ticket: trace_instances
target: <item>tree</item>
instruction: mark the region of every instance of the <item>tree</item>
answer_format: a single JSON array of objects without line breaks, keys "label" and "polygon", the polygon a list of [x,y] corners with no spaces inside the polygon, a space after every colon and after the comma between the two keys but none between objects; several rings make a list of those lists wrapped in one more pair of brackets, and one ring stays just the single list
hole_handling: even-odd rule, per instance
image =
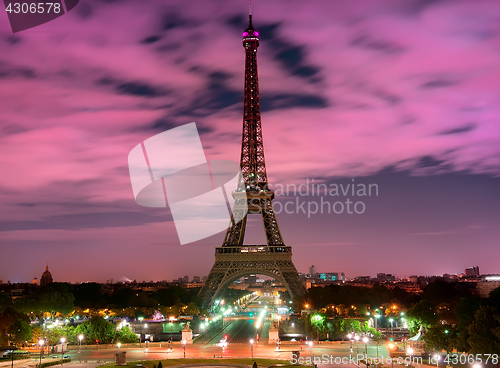
[{"label": "tree", "polygon": [[469,353],[474,354],[485,354],[486,351],[489,354],[500,354],[500,339],[497,332],[500,327],[500,321],[496,309],[490,306],[481,306],[477,312],[475,313],[473,322],[467,328],[470,335],[467,341],[471,348]]},{"label": "tree", "polygon": [[199,315],[200,313],[200,311],[198,307],[194,302],[190,302],[184,310],[185,315],[194,316]]},{"label": "tree", "polygon": [[23,321],[27,323],[30,321],[27,316],[17,311],[13,307],[9,306],[5,308],[2,314],[0,314],[0,345],[7,345],[8,340],[7,335],[11,326],[18,321]]},{"label": "tree", "polygon": [[422,324],[425,328],[426,327],[433,325],[437,322],[436,309],[433,303],[427,300],[423,299],[418,303],[414,304],[407,312],[408,319],[408,326],[411,333],[415,334]]},{"label": "tree", "polygon": [[50,289],[46,289],[39,294],[36,302],[38,310],[50,313],[53,318],[57,312],[63,314],[67,314],[71,313],[74,309],[74,297],[72,293],[67,293],[56,291]]},{"label": "tree", "polygon": [[21,320],[18,320],[11,324],[8,329],[7,332],[10,336],[11,339],[14,343],[19,344],[27,342],[32,338],[32,332],[31,325],[25,321]]},{"label": "tree", "polygon": [[101,343],[107,344],[112,343],[115,337],[115,330],[114,326],[103,318],[99,316],[95,316],[87,321],[79,325],[76,329],[76,335],[82,334],[87,338],[85,339],[88,343],[93,344],[97,339]]},{"label": "tree", "polygon": [[427,347],[431,349],[436,351],[440,351],[444,350],[448,352],[452,351],[456,345],[456,339],[457,337],[455,329],[450,325],[445,325],[440,324],[430,327],[423,337]]},{"label": "tree", "polygon": [[115,340],[122,343],[134,343],[138,341],[137,335],[131,331],[129,327],[125,326],[116,332],[116,336]]}]

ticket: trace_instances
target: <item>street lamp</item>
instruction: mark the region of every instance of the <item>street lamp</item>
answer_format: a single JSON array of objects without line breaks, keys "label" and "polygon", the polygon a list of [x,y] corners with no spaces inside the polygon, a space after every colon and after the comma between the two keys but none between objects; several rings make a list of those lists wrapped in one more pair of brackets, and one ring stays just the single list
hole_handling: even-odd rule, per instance
[{"label": "street lamp", "polygon": [[395,347],[395,345],[391,343],[390,345],[389,343],[389,347],[391,362],[391,368],[393,368],[393,350]]},{"label": "street lamp", "polygon": [[184,358],[186,358],[186,344],[187,342],[185,338],[182,342],[183,344],[183,350]]},{"label": "street lamp", "polygon": [[42,354],[43,350],[44,340],[40,339],[39,341],[40,351],[40,357],[39,368],[41,368],[41,364]]},{"label": "street lamp", "polygon": [[367,352],[367,344],[369,340],[368,337],[365,336],[363,339],[363,341],[365,345],[365,351],[366,363],[368,367]]},{"label": "street lamp", "polygon": [[313,342],[311,341],[309,341],[310,350],[311,350],[312,361],[314,364],[314,356],[312,346],[313,348]]},{"label": "street lamp", "polygon": [[254,340],[252,339],[250,339],[251,349],[251,356],[253,360],[253,348]]},{"label": "street lamp", "polygon": [[140,316],[142,317],[138,317],[138,319],[140,323],[140,347],[142,347],[142,322],[144,318],[145,317]]},{"label": "street lamp", "polygon": [[120,351],[121,343],[119,342],[117,343],[118,351],[119,353]]},{"label": "street lamp", "polygon": [[437,354],[433,357],[436,359],[437,368],[439,368],[439,364],[440,356],[441,355]]},{"label": "street lamp", "polygon": [[352,354],[352,334],[348,334],[347,336],[349,340],[350,344],[350,358]]},{"label": "street lamp", "polygon": [[78,337],[79,341],[79,360],[81,364],[81,344],[84,337],[81,333]]},{"label": "street lamp", "polygon": [[409,354],[410,358],[410,365],[411,367],[412,360],[412,356],[414,352],[414,351],[411,347],[407,349],[407,353]]},{"label": "street lamp", "polygon": [[376,314],[374,315],[375,319],[375,329],[378,330],[378,320],[380,317],[380,315],[378,314]]},{"label": "street lamp", "polygon": [[359,354],[359,350],[358,343],[360,337],[357,335],[355,335],[356,345],[357,351],[357,355]]},{"label": "street lamp", "polygon": [[391,338],[393,338],[393,318],[391,318],[389,319],[391,326]]},{"label": "street lamp", "polygon": [[173,325],[173,321],[176,319],[174,318],[176,317],[172,316],[168,319],[170,320],[171,331],[170,346],[171,351],[172,349],[172,339]]},{"label": "street lamp", "polygon": [[61,365],[63,365],[63,356],[64,348],[64,344],[66,340],[63,336],[60,340],[61,344]]}]

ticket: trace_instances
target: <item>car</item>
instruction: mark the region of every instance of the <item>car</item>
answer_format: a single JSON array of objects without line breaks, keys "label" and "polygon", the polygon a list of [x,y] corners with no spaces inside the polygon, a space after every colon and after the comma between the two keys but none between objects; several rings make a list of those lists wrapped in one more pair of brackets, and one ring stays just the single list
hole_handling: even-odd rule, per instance
[{"label": "car", "polygon": [[53,356],[50,357],[53,358],[57,358],[55,359],[60,358],[56,355],[53,355]]},{"label": "car", "polygon": [[68,355],[64,355],[63,357],[64,359],[68,359],[71,357]]}]

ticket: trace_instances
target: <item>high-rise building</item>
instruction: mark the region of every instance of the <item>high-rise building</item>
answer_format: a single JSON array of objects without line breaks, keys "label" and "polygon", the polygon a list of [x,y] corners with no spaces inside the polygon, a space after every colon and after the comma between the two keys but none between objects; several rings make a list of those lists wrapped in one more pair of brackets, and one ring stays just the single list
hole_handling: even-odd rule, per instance
[{"label": "high-rise building", "polygon": [[198,276],[193,276],[192,282],[198,283],[199,281],[200,283],[200,277]]},{"label": "high-rise building", "polygon": [[315,275],[317,273],[316,268],[316,267],[317,266],[313,265],[309,267],[309,274],[311,275]]},{"label": "high-rise building", "polygon": [[473,267],[466,268],[464,272],[466,278],[467,277],[477,277],[480,275],[479,271],[479,267],[477,266]]},{"label": "high-rise building", "polygon": [[181,280],[181,282],[186,283],[190,282],[189,281],[189,276],[185,275],[187,276],[184,276]]}]

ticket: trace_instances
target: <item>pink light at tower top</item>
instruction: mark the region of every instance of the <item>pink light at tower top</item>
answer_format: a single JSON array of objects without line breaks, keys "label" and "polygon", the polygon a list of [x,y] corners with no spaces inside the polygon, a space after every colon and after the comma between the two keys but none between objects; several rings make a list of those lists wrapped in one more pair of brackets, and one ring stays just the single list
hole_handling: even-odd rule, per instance
[{"label": "pink light at tower top", "polygon": [[248,36],[248,32],[244,32],[243,35],[244,37]]},{"label": "pink light at tower top", "polygon": [[257,37],[259,34],[256,30],[254,33]]}]

